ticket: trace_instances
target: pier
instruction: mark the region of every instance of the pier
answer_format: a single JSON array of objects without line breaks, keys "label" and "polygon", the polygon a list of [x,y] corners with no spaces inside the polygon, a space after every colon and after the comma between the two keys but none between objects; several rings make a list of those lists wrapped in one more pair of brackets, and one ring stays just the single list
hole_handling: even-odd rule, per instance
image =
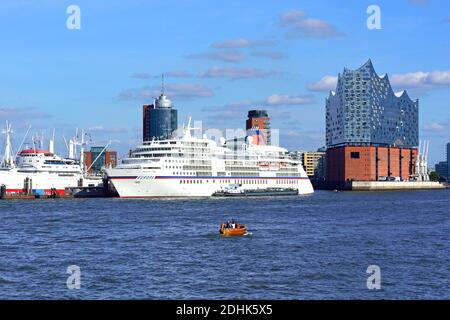
[{"label": "pier", "polygon": [[319,182],[313,182],[313,185],[316,190],[334,190],[357,191],[378,191],[419,190],[429,190],[444,189],[449,188],[449,186],[439,182],[429,181],[348,181],[340,183],[325,182],[321,181]]}]

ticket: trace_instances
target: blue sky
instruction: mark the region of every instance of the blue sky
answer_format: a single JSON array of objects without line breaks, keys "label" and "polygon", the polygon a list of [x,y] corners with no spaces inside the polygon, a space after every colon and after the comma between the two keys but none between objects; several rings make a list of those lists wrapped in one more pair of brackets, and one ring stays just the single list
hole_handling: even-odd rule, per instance
[{"label": "blue sky", "polygon": [[[71,136],[76,127],[89,129],[95,143],[101,144],[111,139],[121,155],[141,140],[142,104],[150,102],[159,91],[161,74],[166,73],[166,91],[179,111],[179,124],[185,122],[190,115],[196,120],[203,120],[203,128],[244,128],[247,110],[256,107],[267,108],[272,118],[272,126],[280,129],[280,145],[293,149],[314,150],[324,145],[325,123],[324,101],[338,74],[344,67],[355,69],[371,58],[378,75],[388,73],[396,92],[406,88],[411,97],[420,99],[420,138],[431,140],[430,162],[433,163],[445,157],[445,143],[450,141],[450,4],[448,0],[351,1],[326,0],[283,1],[201,0],[128,1],[0,0],[0,121],[11,120],[16,131],[14,141],[17,147],[28,123],[33,125],[32,131],[45,131],[47,136],[56,127],[60,151],[64,149],[60,135]],[[66,29],[67,8],[72,3],[81,8],[81,30]],[[373,3],[381,8],[381,30],[368,30],[366,8]]]}]

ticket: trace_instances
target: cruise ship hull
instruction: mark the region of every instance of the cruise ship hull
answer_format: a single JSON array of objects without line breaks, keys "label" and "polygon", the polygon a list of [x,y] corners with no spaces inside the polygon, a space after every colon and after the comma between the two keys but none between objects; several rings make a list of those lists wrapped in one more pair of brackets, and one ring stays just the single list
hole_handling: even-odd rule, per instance
[{"label": "cruise ship hull", "polygon": [[[309,194],[314,192],[310,180],[306,177],[233,177],[229,176],[225,177],[219,177],[205,176],[201,177],[185,176],[153,176],[151,175],[143,176],[141,171],[139,176],[132,173],[124,176],[122,170],[108,169],[107,172],[108,177],[121,198],[141,198],[164,197],[210,197],[216,192],[227,188],[233,184],[241,184],[243,188],[248,189],[275,188],[286,187],[298,189],[298,194]],[[118,175],[119,171],[121,175]]]}]

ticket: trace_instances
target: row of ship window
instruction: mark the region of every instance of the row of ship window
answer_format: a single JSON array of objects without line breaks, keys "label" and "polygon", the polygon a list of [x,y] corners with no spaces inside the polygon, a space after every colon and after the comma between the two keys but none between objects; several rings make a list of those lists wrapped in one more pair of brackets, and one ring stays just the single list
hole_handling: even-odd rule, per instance
[{"label": "row of ship window", "polygon": [[[259,185],[264,184],[268,184],[268,180],[242,180],[220,179],[219,178],[218,183],[228,183],[243,184],[241,185],[248,184],[257,184]],[[193,180],[190,179],[186,180],[180,180],[180,184],[202,184],[204,180]],[[297,184],[299,180],[287,180],[283,179],[281,180],[276,180],[276,184],[285,184],[283,185],[292,184]],[[212,183],[216,183],[216,179],[212,179]],[[209,180],[206,180],[206,183],[209,183]]]}]

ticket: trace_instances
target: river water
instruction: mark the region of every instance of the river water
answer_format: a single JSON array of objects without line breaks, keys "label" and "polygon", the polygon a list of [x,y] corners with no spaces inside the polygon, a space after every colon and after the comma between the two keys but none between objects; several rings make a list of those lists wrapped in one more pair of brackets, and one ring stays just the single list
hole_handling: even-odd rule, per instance
[{"label": "river water", "polygon": [[[388,192],[340,192],[318,191],[310,196],[263,198],[169,200],[87,199],[9,200],[0,201],[0,298],[5,299],[324,299],[450,299],[450,190],[434,191]],[[248,225],[251,234],[243,237],[225,238],[218,235],[219,223],[232,218]],[[381,273],[379,290],[368,290],[367,283],[369,265],[379,266]],[[67,267],[76,265],[80,271],[80,289],[69,289]]]}]

